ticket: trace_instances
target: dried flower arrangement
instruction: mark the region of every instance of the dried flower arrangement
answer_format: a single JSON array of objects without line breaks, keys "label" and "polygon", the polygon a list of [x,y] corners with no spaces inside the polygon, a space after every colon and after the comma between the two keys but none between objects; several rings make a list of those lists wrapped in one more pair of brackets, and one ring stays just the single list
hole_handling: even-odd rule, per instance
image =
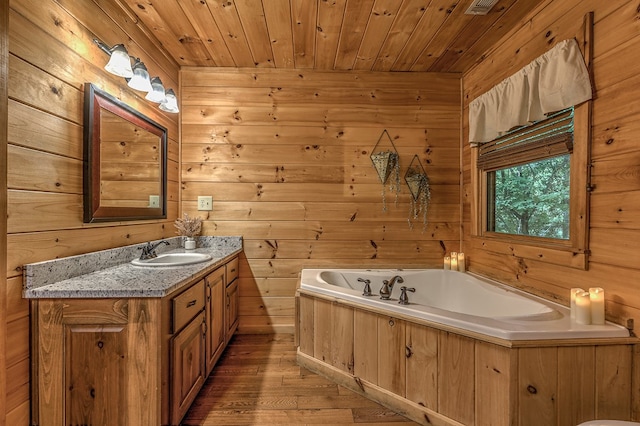
[{"label": "dried flower arrangement", "polygon": [[186,212],[183,218],[179,218],[175,220],[174,225],[177,230],[178,235],[192,238],[197,236],[200,234],[202,225],[202,220],[200,217],[190,218]]}]

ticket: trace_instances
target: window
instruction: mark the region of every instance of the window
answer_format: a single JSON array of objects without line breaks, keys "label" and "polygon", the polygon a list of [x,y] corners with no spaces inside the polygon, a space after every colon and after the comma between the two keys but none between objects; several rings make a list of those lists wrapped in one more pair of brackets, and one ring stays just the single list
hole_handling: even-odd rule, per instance
[{"label": "window", "polygon": [[477,163],[479,168],[486,172],[486,231],[491,232],[564,240],[568,240],[570,236],[570,157],[573,150],[573,107],[550,115],[547,119],[515,129],[481,147]]},{"label": "window", "polygon": [[570,179],[569,154],[561,156],[489,172],[487,178],[488,187],[487,192],[487,230],[493,232],[569,240],[569,187]]},{"label": "window", "polygon": [[[472,147],[471,168],[471,244],[482,248],[488,259],[496,260],[511,256],[518,260],[518,268],[526,268],[526,259],[587,270],[589,252],[588,247],[590,183],[591,109],[592,90],[588,66],[593,58],[591,21],[576,37],[561,42],[469,103],[469,141]],[[535,123],[512,129],[531,121]]]},{"label": "window", "polygon": [[[588,207],[590,103],[585,103],[577,107],[550,114],[547,118],[529,125],[514,129],[492,141],[478,145],[473,154],[475,169],[473,181],[478,196],[474,198],[473,235],[480,238],[485,242],[492,241],[492,251],[515,254],[527,257],[543,258],[548,262],[586,269],[588,253]],[[533,252],[525,247],[538,247]]]}]

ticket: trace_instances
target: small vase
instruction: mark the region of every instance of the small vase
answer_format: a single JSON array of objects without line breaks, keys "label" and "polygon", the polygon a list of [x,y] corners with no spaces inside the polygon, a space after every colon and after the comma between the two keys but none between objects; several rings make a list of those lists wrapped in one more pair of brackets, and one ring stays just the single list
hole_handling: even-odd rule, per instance
[{"label": "small vase", "polygon": [[186,237],[184,243],[184,248],[187,250],[192,250],[196,248],[196,242],[195,238],[191,237]]}]

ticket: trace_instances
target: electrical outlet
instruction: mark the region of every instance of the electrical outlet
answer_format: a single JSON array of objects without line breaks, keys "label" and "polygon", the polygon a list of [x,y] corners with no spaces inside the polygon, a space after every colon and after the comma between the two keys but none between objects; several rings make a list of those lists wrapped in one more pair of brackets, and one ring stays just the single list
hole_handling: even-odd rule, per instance
[{"label": "electrical outlet", "polygon": [[158,195],[149,195],[149,203],[148,207],[151,208],[159,208],[160,206],[160,196]]},{"label": "electrical outlet", "polygon": [[198,210],[201,211],[211,211],[212,209],[213,199],[212,201],[212,196],[198,196]]}]

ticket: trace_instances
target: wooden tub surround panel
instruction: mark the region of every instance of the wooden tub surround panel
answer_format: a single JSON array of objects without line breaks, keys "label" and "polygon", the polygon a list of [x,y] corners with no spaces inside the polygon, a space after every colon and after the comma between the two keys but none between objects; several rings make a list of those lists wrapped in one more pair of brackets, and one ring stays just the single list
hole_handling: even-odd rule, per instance
[{"label": "wooden tub surround panel", "polygon": [[419,423],[427,425],[559,426],[572,425],[597,418],[630,420],[632,416],[632,359],[638,348],[637,338],[527,341],[507,341],[449,328],[415,319],[391,317],[383,312],[362,309],[353,304],[326,297],[309,295],[301,291],[298,297],[299,364],[376,401]]}]

